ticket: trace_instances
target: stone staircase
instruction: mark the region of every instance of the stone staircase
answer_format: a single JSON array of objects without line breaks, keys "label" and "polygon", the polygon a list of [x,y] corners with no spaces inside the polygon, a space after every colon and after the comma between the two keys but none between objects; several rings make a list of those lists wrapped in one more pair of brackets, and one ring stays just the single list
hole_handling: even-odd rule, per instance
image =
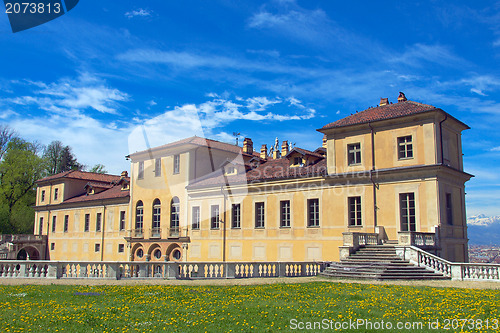
[{"label": "stone staircase", "polygon": [[422,280],[451,279],[426,268],[417,266],[407,261],[400,258],[397,254],[393,244],[386,244],[384,245],[369,245],[362,247],[357,251],[346,258],[337,263],[333,263],[320,274],[324,276],[339,278],[365,279],[388,280]]}]

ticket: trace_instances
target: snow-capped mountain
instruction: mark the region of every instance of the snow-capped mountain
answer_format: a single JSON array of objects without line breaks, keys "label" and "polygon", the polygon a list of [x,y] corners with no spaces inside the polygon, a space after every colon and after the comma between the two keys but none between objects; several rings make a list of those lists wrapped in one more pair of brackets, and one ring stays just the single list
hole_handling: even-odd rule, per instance
[{"label": "snow-capped mountain", "polygon": [[483,214],[467,217],[469,244],[480,245],[500,245],[500,216],[489,217]]},{"label": "snow-capped mountain", "polygon": [[478,214],[480,215],[471,216],[467,218],[467,224],[470,225],[475,225],[488,226],[494,224],[500,224],[500,216],[497,216],[489,217],[483,214]]}]

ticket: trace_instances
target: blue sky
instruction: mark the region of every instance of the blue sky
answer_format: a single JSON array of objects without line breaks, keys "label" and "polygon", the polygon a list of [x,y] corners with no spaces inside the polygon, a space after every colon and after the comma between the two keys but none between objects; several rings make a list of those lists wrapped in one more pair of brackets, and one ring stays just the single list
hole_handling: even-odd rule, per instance
[{"label": "blue sky", "polygon": [[225,141],[234,141],[233,131],[252,138],[257,149],[264,143],[271,145],[276,137],[294,142],[301,147],[313,149],[321,145],[321,134],[314,130],[327,123],[377,104],[381,96],[395,102],[399,91],[403,91],[409,99],[434,105],[443,109],[473,128],[463,133],[464,166],[466,171],[476,176],[466,187],[467,215],[481,213],[500,216],[500,176],[499,172],[500,146],[500,2],[484,1],[479,2],[397,1],[228,1],[99,1],[83,0],[69,13],[49,23],[15,34],[11,32],[6,13],[0,16],[0,121],[11,126],[24,138],[47,144],[56,139],[72,147],[80,162],[90,165],[102,162],[111,173],[130,168],[124,156],[144,146],[143,133],[147,133],[150,146],[161,144],[169,140],[197,134]]}]

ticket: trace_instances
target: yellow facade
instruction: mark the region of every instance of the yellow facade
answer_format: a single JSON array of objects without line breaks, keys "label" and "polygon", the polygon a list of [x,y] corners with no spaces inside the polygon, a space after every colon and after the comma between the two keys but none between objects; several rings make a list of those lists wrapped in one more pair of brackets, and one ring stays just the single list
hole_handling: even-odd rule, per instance
[{"label": "yellow facade", "polygon": [[[463,171],[461,132],[469,127],[439,109],[402,99],[399,103],[372,108],[320,128],[325,137],[324,149],[313,152],[297,148],[290,150],[285,141],[282,146],[275,143],[273,155],[263,146],[263,154],[254,152],[251,140],[245,139],[244,148],[196,137],[190,138],[131,155],[130,196],[99,202],[86,201],[63,208],[65,200],[81,192],[86,181],[61,181],[50,184],[41,183],[37,191],[37,217],[34,233],[39,233],[39,220],[50,221],[56,215],[57,225],[54,233],[46,223],[41,233],[49,235],[50,258],[56,260],[247,261],[285,261],[338,260],[344,232],[376,233],[383,229],[388,240],[397,241],[398,233],[406,231],[435,234],[439,241],[438,255],[453,261],[467,261],[467,238],[464,183],[472,176]],[[95,218],[100,213],[103,218],[102,231],[95,231]],[[91,216],[90,231],[85,232],[83,226],[85,213]],[[126,230],[120,230],[121,211],[126,215]],[[65,215],[70,220],[68,231],[63,231]],[[53,202],[56,187],[62,195]],[[95,244],[100,244],[100,251],[96,251]],[[125,251],[117,252],[123,244]]]}]

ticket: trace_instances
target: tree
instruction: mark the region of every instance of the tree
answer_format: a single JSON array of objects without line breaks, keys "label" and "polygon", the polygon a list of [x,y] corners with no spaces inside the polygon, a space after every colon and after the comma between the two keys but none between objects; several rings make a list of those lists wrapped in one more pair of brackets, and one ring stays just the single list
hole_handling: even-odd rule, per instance
[{"label": "tree", "polygon": [[14,138],[8,144],[2,160],[0,164],[0,214],[1,220],[0,233],[25,233],[33,231],[34,215],[34,210],[30,207],[35,204],[36,195],[35,182],[44,176],[47,168],[45,160],[38,155],[40,148],[40,144],[27,142],[19,138]]},{"label": "tree", "polygon": [[100,164],[97,164],[93,166],[89,171],[90,172],[103,174],[107,173],[107,172],[104,165]]},{"label": "tree", "polygon": [[3,156],[7,149],[7,147],[10,141],[14,139],[17,135],[15,131],[11,129],[8,125],[0,125],[0,161],[2,160]]},{"label": "tree", "polygon": [[85,166],[79,163],[74,155],[70,146],[64,146],[61,141],[52,141],[47,147],[44,154],[44,157],[47,161],[47,172],[51,175],[67,171],[74,170],[83,170]]}]

